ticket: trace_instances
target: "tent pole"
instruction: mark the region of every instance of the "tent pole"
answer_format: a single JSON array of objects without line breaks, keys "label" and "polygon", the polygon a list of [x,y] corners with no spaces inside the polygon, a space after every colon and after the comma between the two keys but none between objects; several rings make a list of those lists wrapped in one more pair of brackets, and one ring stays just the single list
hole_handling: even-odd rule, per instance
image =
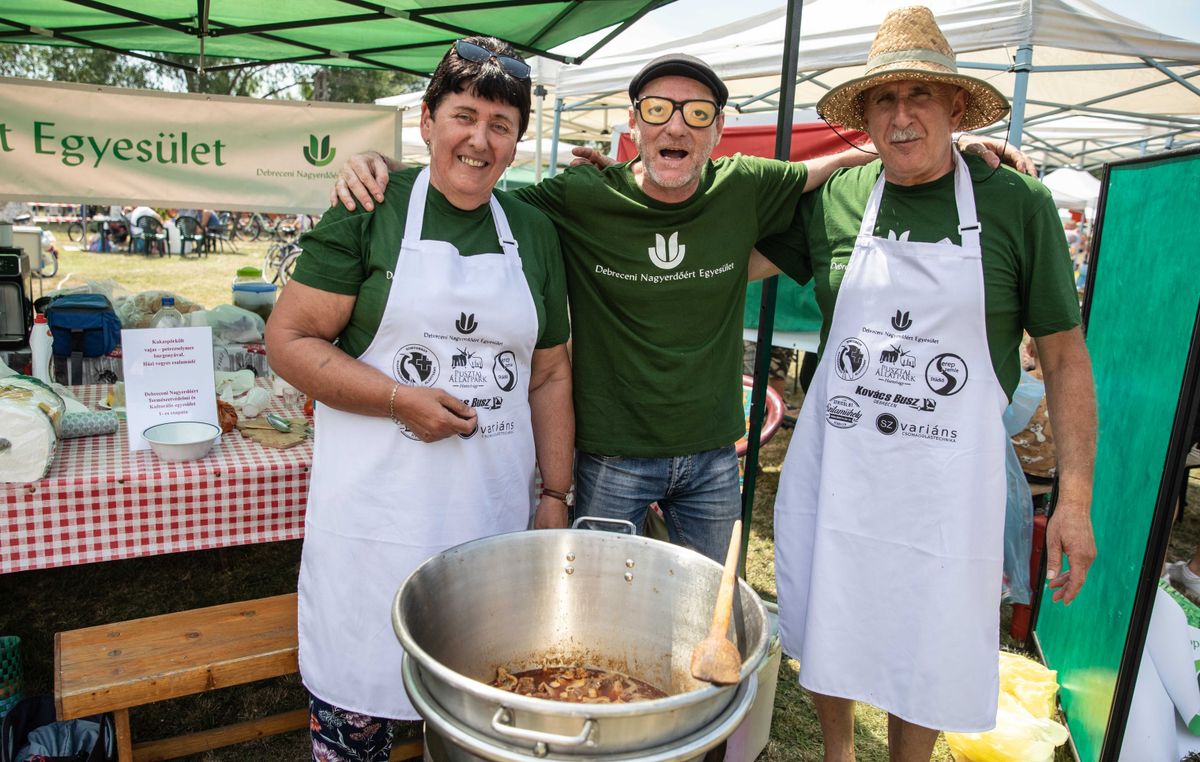
[{"label": "tent pole", "polygon": [[564,106],[564,102],[562,98],[556,98],[554,112],[553,128],[551,142],[551,155],[556,159],[550,163],[547,176],[552,177],[556,176],[558,150],[561,125],[561,117]]},{"label": "tent pole", "polygon": [[535,110],[537,135],[535,142],[535,163],[534,182],[540,181],[542,176],[543,156],[543,133],[544,129],[543,108],[543,102],[547,92],[544,86],[540,84],[534,88],[533,95],[536,99]]},{"label": "tent pole", "polygon": [[1029,75],[1032,65],[1032,45],[1024,44],[1018,47],[1014,64],[1015,80],[1008,142],[1014,147],[1020,149],[1022,144],[1024,115],[1025,110]]},{"label": "tent pole", "polygon": [[[754,489],[758,467],[759,445],[765,409],[765,402],[773,334],[778,275],[763,281],[756,349],[755,366],[745,460],[742,500],[743,533],[739,568],[741,575],[745,576],[745,562],[753,511]],[[798,65],[798,53],[803,5],[803,0],[788,0],[780,85],[779,110],[776,131],[775,158],[782,161],[790,161],[793,116]]]},{"label": "tent pole", "polygon": [[400,162],[404,162],[403,139],[403,125],[404,107],[396,108],[395,115],[395,121],[394,140],[393,155]]},{"label": "tent pole", "polygon": [[536,100],[534,104],[535,109],[536,135],[534,157],[534,182],[540,181],[542,174],[542,164],[543,160],[542,145],[544,127],[543,114],[543,102],[547,92],[541,81],[541,72],[542,66],[540,58],[535,58],[534,63],[534,71],[535,83],[532,95]]}]

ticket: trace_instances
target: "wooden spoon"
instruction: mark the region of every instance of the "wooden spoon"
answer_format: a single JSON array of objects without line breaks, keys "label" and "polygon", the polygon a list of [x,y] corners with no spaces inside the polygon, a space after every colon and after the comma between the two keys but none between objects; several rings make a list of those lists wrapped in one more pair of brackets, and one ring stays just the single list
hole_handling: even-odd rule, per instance
[{"label": "wooden spoon", "polygon": [[722,685],[739,683],[742,660],[738,648],[726,637],[731,617],[737,564],[739,559],[742,521],[735,522],[714,610],[712,624],[708,635],[694,647],[691,662],[691,674],[696,679]]}]

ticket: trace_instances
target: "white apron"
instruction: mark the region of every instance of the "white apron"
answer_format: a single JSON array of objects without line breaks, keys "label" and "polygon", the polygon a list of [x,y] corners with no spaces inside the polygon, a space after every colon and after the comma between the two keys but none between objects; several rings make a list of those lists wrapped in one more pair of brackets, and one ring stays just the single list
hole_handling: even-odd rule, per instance
[{"label": "white apron", "polygon": [[871,195],[839,292],[827,343],[798,421],[782,472],[775,508],[776,567],[783,649],[801,659],[800,684],[821,694],[864,701],[924,727],[963,732],[982,731],[994,727],[998,689],[997,659],[1005,489],[1002,414],[1007,402],[993,371],[987,342],[980,238],[969,171],[957,157],[954,189],[963,244],[911,242],[873,236],[885,180],[882,173]]},{"label": "white apron", "polygon": [[402,582],[421,562],[449,547],[484,536],[527,528],[533,506],[534,454],[527,386],[537,333],[536,312],[506,216],[493,195],[490,206],[503,252],[462,257],[451,243],[421,239],[428,180],[428,169],[419,174],[410,196],[404,237],[382,321],[372,343],[359,359],[404,384],[441,388],[476,408],[479,428],[472,434],[426,444],[388,418],[357,415],[319,405],[299,586],[299,664],[305,686],[317,697],[336,706],[381,718],[418,719],[401,683],[401,649],[390,620],[391,601]]}]

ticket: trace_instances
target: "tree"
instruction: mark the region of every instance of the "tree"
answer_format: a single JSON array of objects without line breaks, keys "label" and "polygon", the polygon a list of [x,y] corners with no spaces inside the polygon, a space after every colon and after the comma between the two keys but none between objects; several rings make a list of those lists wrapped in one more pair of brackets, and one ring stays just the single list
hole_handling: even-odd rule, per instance
[{"label": "tree", "polygon": [[307,87],[303,92],[304,99],[313,100],[352,103],[372,103],[378,98],[423,89],[426,83],[423,78],[397,71],[336,67],[314,67]]},{"label": "tree", "polygon": [[[379,97],[418,90],[425,86],[422,78],[393,71],[294,64],[268,64],[249,62],[240,68],[198,72],[98,49],[13,44],[0,46],[0,76],[168,91],[285,99],[302,99],[352,103],[370,103]],[[153,54],[162,60],[188,67],[196,67],[199,57],[179,54]],[[237,62],[228,59],[206,59],[207,66]]]},{"label": "tree", "polygon": [[154,88],[161,77],[161,69],[154,64],[106,50],[51,46],[22,45],[0,45],[0,75],[52,81],[64,81],[132,88]]}]

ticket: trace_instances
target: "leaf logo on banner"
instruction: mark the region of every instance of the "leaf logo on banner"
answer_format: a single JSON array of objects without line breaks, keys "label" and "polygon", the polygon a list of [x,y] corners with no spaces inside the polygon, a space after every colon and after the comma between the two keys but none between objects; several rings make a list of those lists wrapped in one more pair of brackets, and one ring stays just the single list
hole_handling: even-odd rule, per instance
[{"label": "leaf logo on banner", "polygon": [[309,143],[307,147],[303,151],[306,161],[314,166],[321,167],[328,165],[334,158],[336,154],[336,148],[330,149],[330,136],[326,135],[318,142],[317,136],[310,134]]}]

